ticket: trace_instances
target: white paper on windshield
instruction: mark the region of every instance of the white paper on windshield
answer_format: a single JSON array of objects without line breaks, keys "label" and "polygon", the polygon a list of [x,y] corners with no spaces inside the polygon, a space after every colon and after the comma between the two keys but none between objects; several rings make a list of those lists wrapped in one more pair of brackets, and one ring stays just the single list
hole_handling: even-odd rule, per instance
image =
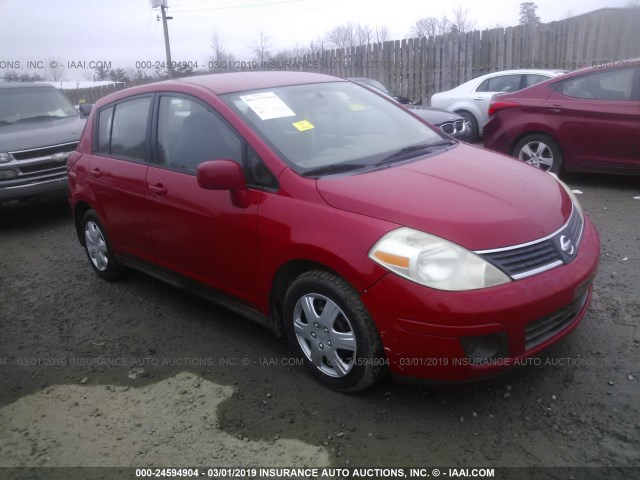
[{"label": "white paper on windshield", "polygon": [[266,92],[262,93],[241,96],[240,97],[258,116],[262,120],[266,120],[293,116],[297,115],[273,92]]}]

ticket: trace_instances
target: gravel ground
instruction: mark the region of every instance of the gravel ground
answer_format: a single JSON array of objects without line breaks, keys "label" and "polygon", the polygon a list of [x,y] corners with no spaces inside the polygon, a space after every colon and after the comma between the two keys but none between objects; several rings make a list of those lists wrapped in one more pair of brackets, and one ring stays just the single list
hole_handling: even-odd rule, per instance
[{"label": "gravel ground", "polygon": [[71,466],[279,466],[388,467],[392,466],[511,467],[640,467],[640,230],[640,177],[580,176],[567,178],[602,236],[602,256],[591,309],[579,328],[540,357],[540,362],[473,385],[440,387],[387,380],[360,395],[343,395],[319,387],[291,357],[286,342],[259,326],[213,304],[133,271],[115,284],[101,281],[91,270],[75,235],[65,203],[0,214],[0,467]]}]

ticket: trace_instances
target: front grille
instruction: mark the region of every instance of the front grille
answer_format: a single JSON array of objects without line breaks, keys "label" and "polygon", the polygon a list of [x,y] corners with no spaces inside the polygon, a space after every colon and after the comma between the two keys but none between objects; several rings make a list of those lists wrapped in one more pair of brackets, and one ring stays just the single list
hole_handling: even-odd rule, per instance
[{"label": "front grille", "polygon": [[529,323],[525,328],[525,352],[541,344],[550,339],[562,331],[571,324],[584,306],[588,297],[588,290],[576,300],[567,306],[551,314]]},{"label": "front grille", "polygon": [[44,162],[35,164],[20,166],[18,170],[22,173],[26,174],[35,173],[46,172],[58,170],[66,170],[66,159],[61,161],[56,161]]},{"label": "front grille", "polygon": [[583,221],[577,209],[574,208],[569,220],[560,230],[549,236],[527,244],[499,249],[480,251],[475,252],[516,280],[530,276],[570,262],[575,258],[582,236]]},{"label": "front grille", "polygon": [[75,151],[79,142],[71,142],[69,143],[39,148],[10,152],[13,157],[17,160],[24,160],[35,159],[45,157],[49,157],[57,153],[65,153]]},{"label": "front grille", "polygon": [[33,149],[16,151],[10,152],[14,159],[11,163],[2,164],[1,168],[14,170],[18,175],[13,178],[0,181],[2,187],[8,187],[29,184],[36,182],[46,181],[66,177],[66,166],[68,155],[77,148],[79,142],[70,142],[68,143]]}]

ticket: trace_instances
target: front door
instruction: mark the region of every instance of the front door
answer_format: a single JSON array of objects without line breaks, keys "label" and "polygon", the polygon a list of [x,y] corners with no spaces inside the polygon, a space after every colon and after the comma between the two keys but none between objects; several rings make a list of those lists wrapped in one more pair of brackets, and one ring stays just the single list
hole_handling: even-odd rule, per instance
[{"label": "front door", "polygon": [[257,215],[260,190],[251,190],[251,202],[246,208],[234,205],[230,191],[205,190],[198,185],[196,171],[199,163],[219,159],[227,159],[243,164],[244,142],[211,107],[191,97],[167,94],[159,97],[156,148],[156,164],[149,167],[146,177],[146,195],[149,226],[158,263],[183,275],[251,303],[255,300],[258,258],[257,239]]}]

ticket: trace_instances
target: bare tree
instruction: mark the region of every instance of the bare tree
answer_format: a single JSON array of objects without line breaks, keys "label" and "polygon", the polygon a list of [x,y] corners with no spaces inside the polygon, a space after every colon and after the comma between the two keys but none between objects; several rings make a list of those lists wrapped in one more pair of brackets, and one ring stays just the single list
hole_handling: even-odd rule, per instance
[{"label": "bare tree", "polygon": [[325,47],[325,39],[321,38],[315,41],[311,41],[309,44],[309,53],[312,54],[318,54],[324,51]]},{"label": "bare tree", "polygon": [[235,56],[227,52],[224,47],[224,42],[223,40],[216,30],[214,30],[211,37],[210,46],[213,52],[213,55],[209,56],[209,69],[212,70],[227,69],[231,67],[235,60]]},{"label": "bare tree", "polygon": [[365,24],[356,24],[356,46],[361,45],[367,45],[373,42],[373,31],[369,25]]},{"label": "bare tree", "polygon": [[64,61],[51,59],[46,61],[48,66],[47,70],[48,76],[51,80],[56,81],[60,81],[64,80],[64,76],[65,74],[66,68],[63,62]]},{"label": "bare tree", "polygon": [[417,20],[411,29],[411,35],[415,37],[432,37],[436,35],[438,31],[439,20],[434,17],[428,17]]},{"label": "bare tree", "polygon": [[469,9],[463,9],[461,5],[459,5],[453,8],[453,18],[452,22],[451,31],[455,25],[455,30],[461,33],[466,33],[473,30],[475,27],[476,23],[475,19],[469,19]]},{"label": "bare tree", "polygon": [[261,65],[270,58],[271,38],[265,31],[261,25],[258,29],[258,36],[256,41],[253,46],[253,50],[257,60],[259,61]]},{"label": "bare tree", "polygon": [[376,25],[374,35],[375,33],[375,39],[376,43],[382,43],[388,41],[389,37],[389,35],[387,27],[383,26],[377,26]]},{"label": "bare tree", "polygon": [[349,48],[355,46],[357,43],[357,27],[354,23],[350,22],[348,23],[334,28],[328,32],[325,36],[328,44],[334,48]]}]

